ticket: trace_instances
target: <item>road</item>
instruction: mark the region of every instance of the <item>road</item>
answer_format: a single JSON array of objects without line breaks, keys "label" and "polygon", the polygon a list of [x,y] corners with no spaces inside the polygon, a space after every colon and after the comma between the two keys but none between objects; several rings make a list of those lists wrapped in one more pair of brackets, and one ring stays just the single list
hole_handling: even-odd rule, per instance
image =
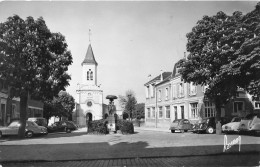
[{"label": "road", "polygon": [[[186,133],[174,133],[154,131],[150,131],[142,129],[136,129],[133,135],[112,134],[106,135],[91,135],[81,131],[68,134],[64,133],[54,134],[50,134],[46,136],[41,136],[30,139],[19,140],[17,139],[2,138],[0,141],[0,164],[15,166],[13,163],[18,162],[23,165],[30,165],[31,162],[35,162],[32,166],[44,165],[51,166],[80,166],[78,165],[88,166],[108,164],[108,166],[138,166],[152,166],[153,163],[156,166],[176,166],[176,164],[192,166],[197,165],[201,166],[216,165],[245,165],[253,166],[258,165],[260,158],[260,141],[258,137],[242,135],[241,138],[240,153],[238,144],[233,145],[230,149],[223,153],[224,143],[224,135],[194,134],[190,132]],[[238,135],[227,135],[227,144],[240,137]],[[88,165],[88,163],[93,163],[93,165]],[[131,163],[124,163],[125,161]]]}]

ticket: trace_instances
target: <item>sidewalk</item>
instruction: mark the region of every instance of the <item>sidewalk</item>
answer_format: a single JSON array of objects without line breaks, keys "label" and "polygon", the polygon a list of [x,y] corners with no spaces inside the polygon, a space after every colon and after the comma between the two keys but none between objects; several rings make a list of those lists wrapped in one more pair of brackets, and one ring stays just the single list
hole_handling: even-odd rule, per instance
[{"label": "sidewalk", "polygon": [[171,133],[171,131],[167,128],[162,128],[148,127],[145,126],[137,127],[135,125],[134,129],[137,130],[142,130],[151,131],[164,132]]}]

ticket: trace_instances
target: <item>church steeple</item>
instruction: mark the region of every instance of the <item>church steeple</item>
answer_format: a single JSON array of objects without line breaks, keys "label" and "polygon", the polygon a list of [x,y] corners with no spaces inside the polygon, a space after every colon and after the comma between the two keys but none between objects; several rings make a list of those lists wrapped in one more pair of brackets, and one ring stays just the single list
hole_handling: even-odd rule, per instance
[{"label": "church steeple", "polygon": [[87,52],[85,56],[85,59],[83,61],[81,65],[86,64],[93,64],[98,65],[98,64],[95,59],[91,45],[92,44],[89,44]]}]

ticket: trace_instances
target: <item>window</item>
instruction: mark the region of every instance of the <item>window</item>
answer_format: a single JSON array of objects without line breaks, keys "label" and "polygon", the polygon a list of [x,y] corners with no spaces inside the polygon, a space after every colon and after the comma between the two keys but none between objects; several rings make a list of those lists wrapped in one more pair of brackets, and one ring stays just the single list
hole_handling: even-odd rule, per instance
[{"label": "window", "polygon": [[202,92],[205,93],[208,88],[208,85],[204,85],[203,87],[202,85]]},{"label": "window", "polygon": [[162,118],[163,116],[162,107],[159,107],[159,118]]},{"label": "window", "polygon": [[255,109],[260,109],[260,102],[258,101],[256,102],[255,103]]},{"label": "window", "polygon": [[155,107],[152,107],[152,117],[155,118]]},{"label": "window", "polygon": [[233,113],[237,114],[238,113],[244,110],[244,103],[242,102],[234,102],[234,108]]},{"label": "window", "polygon": [[179,97],[184,97],[184,83],[180,83],[179,86],[178,98]]},{"label": "window", "polygon": [[17,118],[16,115],[16,105],[14,104],[12,104],[12,110],[11,114],[12,118]]},{"label": "window", "polygon": [[204,102],[205,106],[205,113],[204,111],[205,115],[206,119],[208,117],[214,117],[215,115],[215,107],[213,103],[209,101],[206,101]]},{"label": "window", "polygon": [[173,93],[173,99],[177,98],[177,91],[176,87],[177,89],[176,85],[173,85],[172,92],[173,90],[172,95]]},{"label": "window", "polygon": [[158,100],[161,101],[161,90],[159,90],[158,93]]},{"label": "window", "polygon": [[152,92],[152,97],[154,97],[155,93],[155,85],[152,85],[152,89],[151,94]]},{"label": "window", "polygon": [[177,111],[177,106],[174,106],[174,108],[175,120],[178,118]]},{"label": "window", "polygon": [[191,110],[191,117],[194,118],[198,118],[198,103],[192,103],[190,104]]},{"label": "window", "polygon": [[169,92],[168,93],[168,88],[166,88],[165,91],[165,100],[168,100],[168,96]]},{"label": "window", "polygon": [[149,119],[151,117],[150,108],[147,108],[147,113]]},{"label": "window", "polygon": [[181,119],[184,119],[184,106],[180,106],[181,108]]},{"label": "window", "polygon": [[170,106],[166,106],[166,118],[170,118]]},{"label": "window", "polygon": [[191,96],[192,95],[196,95],[197,91],[197,86],[193,84],[193,83],[192,81],[189,85],[189,92],[190,90],[189,95]]},{"label": "window", "polygon": [[87,70],[87,80],[93,80],[93,70],[92,72],[90,68],[88,72]]}]

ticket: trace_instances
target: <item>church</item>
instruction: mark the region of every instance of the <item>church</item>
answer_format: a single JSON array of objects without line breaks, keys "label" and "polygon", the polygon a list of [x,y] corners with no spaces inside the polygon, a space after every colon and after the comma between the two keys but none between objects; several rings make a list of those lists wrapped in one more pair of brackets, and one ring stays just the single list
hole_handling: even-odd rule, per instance
[{"label": "church", "polygon": [[75,122],[81,127],[86,126],[86,121],[98,120],[103,118],[104,113],[107,113],[107,107],[103,102],[103,91],[97,83],[97,69],[98,64],[95,59],[92,48],[91,44],[89,44],[87,52],[83,61],[81,64],[82,68],[82,81],[78,86],[77,91],[76,89],[77,94],[76,105]]}]

